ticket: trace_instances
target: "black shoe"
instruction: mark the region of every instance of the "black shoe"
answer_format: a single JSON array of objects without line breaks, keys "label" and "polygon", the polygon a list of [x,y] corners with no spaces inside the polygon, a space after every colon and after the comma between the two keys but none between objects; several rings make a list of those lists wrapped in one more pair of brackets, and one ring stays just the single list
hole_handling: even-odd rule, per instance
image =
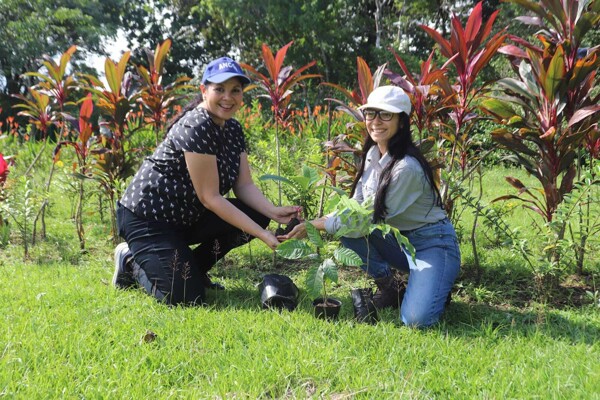
[{"label": "black shoe", "polygon": [[212,281],[209,275],[206,272],[202,274],[200,280],[201,278],[202,285],[206,288],[220,291],[225,290],[225,286],[219,283],[215,282]]},{"label": "black shoe", "polygon": [[405,287],[397,279],[394,275],[386,277],[374,279],[378,290],[373,294],[373,303],[377,309],[391,308],[395,309],[399,308],[405,293]]}]

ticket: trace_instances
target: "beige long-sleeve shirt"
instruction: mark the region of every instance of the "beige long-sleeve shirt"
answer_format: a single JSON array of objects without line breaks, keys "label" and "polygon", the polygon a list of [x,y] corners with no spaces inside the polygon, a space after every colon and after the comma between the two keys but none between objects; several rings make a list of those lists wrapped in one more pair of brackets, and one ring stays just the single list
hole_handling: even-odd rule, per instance
[{"label": "beige long-sleeve shirt", "polygon": [[[398,161],[392,171],[390,185],[386,196],[385,203],[387,208],[386,223],[395,227],[401,231],[412,230],[446,218],[446,213],[442,208],[435,204],[435,194],[428,182],[422,167],[416,159],[410,156],[405,156],[402,160]],[[365,200],[375,197],[382,172],[391,159],[387,153],[381,157],[378,146],[373,146],[367,155],[364,172],[357,185],[353,198],[362,204]],[[332,235],[340,229],[340,218],[334,215],[325,221],[325,228]],[[365,232],[356,232],[356,237],[362,236]]]}]

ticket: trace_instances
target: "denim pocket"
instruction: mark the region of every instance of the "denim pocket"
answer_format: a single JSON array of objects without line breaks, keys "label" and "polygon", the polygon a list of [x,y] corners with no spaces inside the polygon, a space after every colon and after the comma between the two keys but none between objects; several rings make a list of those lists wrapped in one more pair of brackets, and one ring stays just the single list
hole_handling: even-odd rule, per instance
[{"label": "denim pocket", "polygon": [[447,248],[457,246],[457,241],[456,234],[452,225],[449,221],[444,220],[437,223],[424,226],[415,230],[407,235],[407,237],[411,243],[416,249],[436,247]]}]

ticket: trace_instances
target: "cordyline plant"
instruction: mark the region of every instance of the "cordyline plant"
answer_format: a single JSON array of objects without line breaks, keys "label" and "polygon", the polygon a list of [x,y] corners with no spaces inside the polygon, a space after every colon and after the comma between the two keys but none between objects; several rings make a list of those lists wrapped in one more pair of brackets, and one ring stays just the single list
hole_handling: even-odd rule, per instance
[{"label": "cordyline plant", "polygon": [[417,130],[419,148],[426,157],[434,170],[443,167],[443,163],[434,155],[429,154],[436,139],[432,134],[439,128],[439,121],[446,119],[448,113],[448,109],[453,105],[454,91],[447,75],[447,63],[440,68],[436,67],[433,61],[435,50],[431,52],[427,60],[421,63],[420,73],[416,75],[412,74],[401,57],[392,49],[390,49],[395,58],[405,75],[403,76],[388,69],[384,70],[384,75],[394,84],[402,88],[409,96],[412,104],[411,123]]},{"label": "cordyline plant", "polygon": [[100,112],[103,119],[100,123],[102,151],[95,152],[97,160],[97,168],[93,177],[99,182],[104,192],[108,196],[111,215],[111,229],[114,242],[118,240],[116,225],[116,215],[115,202],[120,196],[120,185],[133,171],[132,161],[127,155],[124,146],[126,140],[125,133],[130,112],[134,109],[135,102],[139,96],[139,92],[132,89],[133,76],[126,71],[131,52],[125,52],[117,63],[106,57],[105,66],[105,74],[108,87],[96,77],[91,75],[82,75],[88,83],[86,89],[94,94],[96,98],[96,105]]},{"label": "cordyline plant", "polygon": [[29,175],[32,169],[42,153],[47,143],[48,132],[51,126],[58,124],[59,117],[56,111],[52,109],[50,97],[32,87],[29,87],[29,96],[18,94],[11,95],[23,102],[15,105],[12,108],[23,109],[17,113],[19,115],[28,117],[30,123],[38,129],[44,142],[42,148],[31,164],[27,169],[25,175]]},{"label": "cordyline plant", "polygon": [[[482,118],[478,113],[479,103],[490,87],[486,84],[480,84],[477,80],[479,74],[497,52],[506,39],[505,29],[490,37],[494,23],[499,11],[493,12],[484,24],[482,14],[482,2],[478,2],[472,10],[464,28],[456,14],[451,17],[450,39],[445,39],[438,31],[425,25],[420,26],[436,42],[441,53],[447,60],[442,69],[449,65],[453,65],[456,71],[456,83],[450,86],[442,86],[447,90],[452,88],[452,93],[444,93],[447,97],[441,100],[443,105],[448,108],[449,121],[439,120],[438,122],[443,129],[439,134],[442,139],[450,144],[449,154],[442,154],[446,167],[445,173],[446,177],[442,182],[440,190],[442,198],[448,212],[452,215],[455,194],[450,189],[469,179],[480,163],[474,159],[472,153],[473,142],[472,133],[473,129]],[[444,82],[439,79],[440,85]],[[448,183],[443,181],[454,181]]]},{"label": "cordyline plant", "polygon": [[79,117],[76,125],[76,129],[79,133],[77,141],[62,141],[57,144],[54,150],[53,161],[55,163],[59,160],[60,152],[63,147],[69,147],[73,148],[78,163],[74,165],[74,176],[79,177],[78,192],[78,200],[76,208],[75,219],[76,228],[81,250],[85,250],[85,235],[83,223],[84,179],[88,177],[90,165],[91,142],[96,139],[92,136],[93,132],[93,125],[91,121],[93,110],[93,102],[91,92],[84,100],[79,111]]},{"label": "cordyline plant", "polygon": [[172,109],[175,102],[184,97],[180,92],[188,87],[185,83],[189,81],[190,77],[179,77],[173,82],[167,85],[163,85],[164,64],[172,45],[171,39],[167,39],[162,43],[157,45],[155,52],[147,51],[148,67],[141,65],[135,66],[140,77],[141,87],[141,92],[138,100],[143,106],[145,121],[151,125],[155,134],[156,142],[157,147],[161,139],[160,132],[162,132],[168,118],[168,112]]},{"label": "cordyline plant", "polygon": [[[441,186],[442,170],[445,166],[445,153],[435,146],[436,142],[442,146],[445,139],[444,130],[448,126],[440,122],[447,120],[450,112],[457,107],[455,89],[451,84],[447,71],[448,65],[452,59],[448,60],[441,68],[436,67],[433,61],[435,48],[430,54],[427,60],[421,63],[419,75],[413,75],[403,60],[394,50],[390,49],[403,72],[403,76],[387,69],[385,74],[391,82],[399,86],[408,93],[412,103],[411,123],[417,130],[419,148],[435,172],[434,176],[437,185]],[[445,193],[453,193],[453,197],[461,197],[463,203],[467,204],[466,199],[472,199],[470,188],[464,188],[457,182],[449,181],[446,185],[453,185],[451,189],[447,189]],[[481,272],[475,236],[479,213],[476,211],[471,230],[471,241],[477,275],[478,280]],[[458,219],[455,213],[454,220]],[[446,206],[449,200],[445,200]]]},{"label": "cordyline plant", "polygon": [[[285,127],[289,116],[289,104],[291,100],[292,89],[302,81],[307,79],[322,77],[318,74],[306,74],[302,75],[304,71],[315,65],[317,61],[312,61],[301,67],[296,70],[291,66],[284,67],[283,64],[286,54],[293,41],[291,41],[277,51],[275,57],[267,44],[262,44],[262,54],[264,66],[267,69],[268,75],[263,74],[253,67],[244,63],[239,63],[243,68],[248,71],[251,77],[256,83],[248,85],[245,90],[247,91],[258,88],[266,92],[266,96],[271,102],[275,125],[276,141],[277,175],[281,177],[280,164],[280,150],[279,127]],[[278,205],[282,204],[282,193],[280,181],[278,184]]]},{"label": "cordyline plant", "polygon": [[[594,95],[593,89],[599,84],[597,74],[600,63],[597,48],[585,49],[580,48],[585,34],[600,25],[600,1],[556,0],[510,0],[531,12],[535,16],[519,17],[521,21],[539,28],[536,38],[540,43],[533,43],[519,37],[509,36],[512,43],[499,50],[508,56],[517,74],[517,78],[505,78],[498,82],[502,94],[485,102],[485,108],[503,127],[492,132],[493,139],[513,154],[518,163],[540,182],[542,188],[531,188],[512,176],[505,179],[518,190],[518,194],[503,196],[498,199],[518,199],[529,209],[540,215],[550,227],[557,209],[566,195],[571,192],[577,172],[577,164],[582,149],[593,148],[594,138],[598,139],[598,123],[600,119],[599,95]],[[556,246],[546,246],[546,256],[555,266],[561,258]],[[557,242],[564,238],[565,225],[555,227],[550,241]],[[592,157],[598,156],[592,151],[588,154]]]},{"label": "cordyline plant", "polygon": [[[344,112],[352,117],[355,122],[348,124],[345,132],[327,140],[325,146],[327,153],[327,164],[325,171],[330,180],[333,187],[342,186],[349,186],[357,172],[360,153],[367,135],[366,127],[362,113],[356,109],[366,103],[370,93],[380,85],[386,65],[379,66],[373,74],[366,61],[362,57],[357,57],[357,87],[351,91],[339,85],[327,81],[320,84],[334,88],[346,98],[347,103],[338,99],[332,98],[325,99],[336,104],[336,109]],[[345,172],[345,176],[338,177],[340,171]]]},{"label": "cordyline plant", "polygon": [[[42,96],[38,96],[31,91],[35,104],[30,104],[31,111],[39,115],[34,119],[34,123],[43,133],[44,144],[25,173],[28,175],[46,147],[47,139],[47,128],[42,130],[41,126],[46,124],[41,121],[45,113],[40,113],[42,106],[45,108],[50,107],[54,116],[53,124],[60,128],[60,136],[64,137],[68,135],[69,130],[66,125],[67,118],[66,107],[76,104],[71,99],[79,86],[77,82],[72,75],[67,73],[67,67],[73,55],[77,49],[76,46],[72,46],[62,54],[58,63],[51,57],[47,55],[43,56],[42,66],[46,68],[44,72],[28,72],[23,75],[39,78],[39,82],[32,88]],[[49,192],[54,170],[54,164],[52,164],[50,172],[46,182],[44,199],[33,226],[33,243],[34,245],[38,218],[41,218],[41,237],[45,238],[46,234],[45,227],[45,211],[49,203]],[[47,101],[44,96],[48,97],[48,104],[43,104]]]},{"label": "cordyline plant", "polygon": [[67,106],[74,106],[76,103],[71,100],[75,91],[79,88],[79,84],[71,74],[67,74],[67,67],[73,55],[77,51],[77,46],[72,46],[61,55],[59,63],[49,56],[44,55],[42,65],[45,69],[44,73],[40,72],[27,72],[24,75],[38,78],[40,82],[33,86],[35,89],[44,94],[49,96],[56,105],[56,110],[61,118],[63,123],[61,127],[62,129],[62,136],[66,136],[69,131],[64,123],[64,119],[62,116],[65,111]]}]

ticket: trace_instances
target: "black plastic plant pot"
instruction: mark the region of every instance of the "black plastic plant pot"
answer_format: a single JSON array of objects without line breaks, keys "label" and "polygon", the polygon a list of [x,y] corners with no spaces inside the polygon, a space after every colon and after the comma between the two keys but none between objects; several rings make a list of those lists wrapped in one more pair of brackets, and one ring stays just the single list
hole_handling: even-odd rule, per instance
[{"label": "black plastic plant pot", "polygon": [[279,236],[286,235],[291,232],[294,227],[300,223],[300,221],[296,218],[292,218],[285,228],[277,228],[274,235]]},{"label": "black plastic plant pot", "polygon": [[262,281],[258,286],[261,298],[261,303],[263,308],[285,309],[292,311],[297,307],[298,288],[290,278],[284,275],[274,274],[268,274],[263,277]]},{"label": "black plastic plant pot", "polygon": [[372,288],[359,288],[351,290],[351,296],[353,303],[354,315],[357,322],[374,324],[379,320],[377,310],[372,300]]},{"label": "black plastic plant pot", "polygon": [[323,298],[318,298],[313,301],[315,316],[318,318],[330,320],[334,320],[338,318],[339,312],[341,308],[342,302],[336,299],[332,298],[327,298],[324,303]]}]

